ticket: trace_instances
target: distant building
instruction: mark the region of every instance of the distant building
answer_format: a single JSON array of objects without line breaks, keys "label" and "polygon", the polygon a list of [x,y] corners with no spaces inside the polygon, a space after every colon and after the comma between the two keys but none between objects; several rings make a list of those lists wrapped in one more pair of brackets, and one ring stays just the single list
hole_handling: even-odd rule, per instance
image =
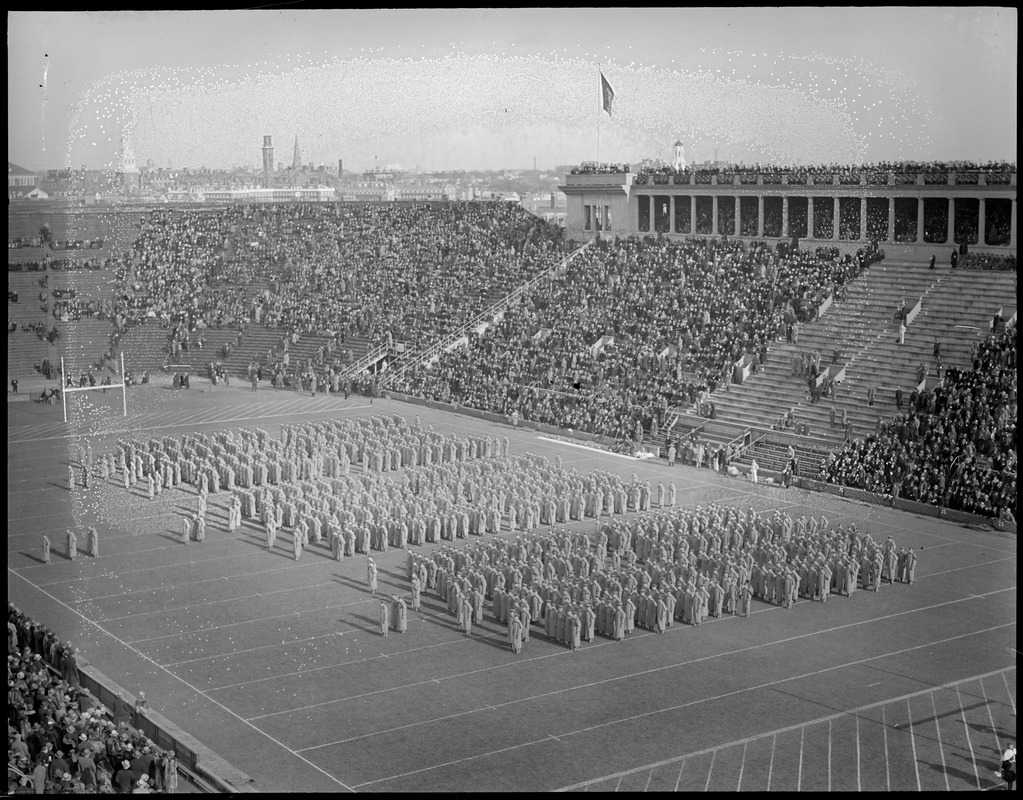
[{"label": "distant building", "polygon": [[274,151],[271,135],[264,135],[263,140],[262,154],[263,176],[263,186],[268,189],[272,183],[274,160]]},{"label": "distant building", "polygon": [[9,200],[15,200],[20,199],[33,190],[38,184],[38,176],[33,172],[10,162],[8,164],[8,194]]},{"label": "distant building", "polygon": [[684,146],[680,139],[675,141],[674,148],[674,154],[673,165],[675,169],[682,170],[686,168],[685,153]]}]

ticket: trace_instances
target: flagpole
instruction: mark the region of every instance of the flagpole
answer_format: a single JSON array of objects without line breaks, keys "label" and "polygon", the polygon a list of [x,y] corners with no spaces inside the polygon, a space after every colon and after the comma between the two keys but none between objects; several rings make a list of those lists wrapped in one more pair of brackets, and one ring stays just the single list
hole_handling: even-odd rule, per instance
[{"label": "flagpole", "polygon": [[600,162],[600,124],[603,107],[602,99],[603,93],[601,78],[602,73],[600,64],[598,64],[598,104],[597,127],[597,165],[599,170]]}]

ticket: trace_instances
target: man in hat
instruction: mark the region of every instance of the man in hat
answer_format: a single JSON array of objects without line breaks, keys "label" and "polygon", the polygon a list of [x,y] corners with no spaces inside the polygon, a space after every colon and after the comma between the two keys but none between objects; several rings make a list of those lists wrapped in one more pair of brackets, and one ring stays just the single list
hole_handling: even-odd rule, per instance
[{"label": "man in hat", "polygon": [[51,543],[49,537],[44,532],[42,544],[42,557],[43,563],[47,564],[51,563],[50,557],[51,549]]},{"label": "man in hat", "polygon": [[66,531],[66,542],[67,556],[69,560],[73,561],[77,559],[77,538],[74,532],[69,527]]},{"label": "man in hat", "polygon": [[368,587],[372,595],[375,594],[377,590],[377,583],[378,569],[374,559],[370,557],[367,564],[367,575]]},{"label": "man in hat", "polygon": [[90,556],[94,558],[98,558],[99,554],[98,533],[94,525],[88,528],[87,542],[89,550]]},{"label": "man in hat", "polygon": [[422,584],[418,574],[414,572],[411,578],[411,586],[412,596],[411,607],[413,611],[419,611],[421,607],[421,600]]},{"label": "man in hat", "polygon": [[387,637],[390,625],[390,610],[386,601],[380,601],[379,620],[379,624],[380,636]]},{"label": "man in hat", "polygon": [[750,614],[753,592],[750,582],[747,580],[743,585],[740,593],[741,607],[743,618],[748,618]]},{"label": "man in hat", "polygon": [[407,630],[407,606],[403,598],[397,596],[397,612],[395,626],[398,633],[403,635]]},{"label": "man in hat", "polygon": [[915,569],[917,562],[917,557],[913,548],[911,547],[906,554],[905,571],[905,579],[907,584],[911,585],[915,578]]}]

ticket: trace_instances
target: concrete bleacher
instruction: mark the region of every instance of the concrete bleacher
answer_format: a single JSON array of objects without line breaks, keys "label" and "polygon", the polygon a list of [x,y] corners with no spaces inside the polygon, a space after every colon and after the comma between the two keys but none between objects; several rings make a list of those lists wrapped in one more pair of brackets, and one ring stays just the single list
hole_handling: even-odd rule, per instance
[{"label": "concrete bleacher", "polygon": [[68,374],[78,375],[81,371],[96,371],[98,378],[102,378],[101,370],[108,371],[114,375],[117,371],[112,364],[103,364],[104,357],[110,347],[114,327],[110,320],[105,320],[84,318],[74,322],[61,323],[58,328],[61,332],[61,338],[57,341],[56,348],[58,357],[63,357]]},{"label": "concrete bleacher", "polygon": [[[776,342],[770,349],[767,361],[760,373],[751,377],[743,384],[720,389],[713,396],[718,418],[767,429],[791,409],[797,422],[807,424],[811,436],[828,440],[837,445],[844,439],[844,431],[830,424],[831,397],[812,405],[805,376],[792,375],[791,360],[801,350],[817,350],[821,355],[821,369],[831,366],[836,348],[839,352],[838,364],[846,366],[846,376],[839,390],[835,406],[844,405],[855,436],[864,436],[875,428],[878,416],[895,414],[894,388],[899,385],[907,397],[916,385],[916,369],[923,359],[932,364],[933,332],[930,323],[936,312],[935,290],[951,271],[947,269],[931,271],[924,265],[881,262],[848,285],[846,300],[835,304],[820,320],[801,326],[797,343]],[[903,298],[910,308],[923,295],[923,310],[908,328],[905,345],[897,345],[898,323],[893,317]],[[869,407],[866,401],[868,383],[875,387],[875,406]],[[950,353],[961,352],[961,346],[949,339]],[[941,306],[947,329],[955,327]]]},{"label": "concrete bleacher", "polygon": [[164,328],[154,319],[149,319],[145,325],[133,325],[121,335],[117,350],[123,355],[125,371],[141,374],[144,370],[154,374],[162,369],[167,360],[169,330]]},{"label": "concrete bleacher", "polygon": [[[929,381],[936,379],[936,363],[933,353],[935,339],[939,340],[942,366],[969,369],[971,347],[989,334],[994,312],[1001,308],[1006,316],[1012,313],[1010,299],[1015,297],[1014,273],[942,269],[933,271],[919,265],[889,264],[884,273],[865,276],[850,286],[847,300],[816,323],[804,326],[797,345],[777,345],[771,349],[765,372],[726,392],[717,392],[713,397],[719,415],[767,427],[789,408],[795,409],[795,420],[809,424],[811,437],[793,437],[803,475],[815,476],[825,455],[820,442],[837,447],[846,437],[840,426],[830,427],[830,400],[826,398],[816,405],[809,404],[805,378],[791,377],[790,358],[798,348],[818,349],[822,356],[822,366],[829,364],[836,344],[841,351],[840,362],[846,365],[846,377],[839,391],[836,407],[844,404],[856,439],[873,434],[879,416],[888,421],[898,414],[894,394],[896,385],[902,389],[906,402],[918,382],[919,364],[927,364]],[[746,468],[754,457],[763,468],[780,470],[784,465],[787,447],[762,441],[739,461],[740,468]],[[897,344],[897,322],[893,320],[894,309],[901,303],[903,289],[910,307],[922,295],[921,311],[907,330],[904,344]],[[867,387],[872,385],[876,391],[873,407],[867,405]]]}]

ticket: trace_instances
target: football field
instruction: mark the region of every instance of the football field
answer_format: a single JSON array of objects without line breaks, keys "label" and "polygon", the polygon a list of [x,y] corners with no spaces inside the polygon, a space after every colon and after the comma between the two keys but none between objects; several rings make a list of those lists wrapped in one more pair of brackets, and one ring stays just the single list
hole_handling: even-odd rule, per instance
[{"label": "football field", "polygon": [[[152,706],[252,778],[258,791],[729,791],[982,790],[997,786],[1000,751],[1016,737],[1016,537],[822,495],[734,479],[715,472],[621,457],[465,416],[403,403],[232,389],[180,392],[149,385],[128,391],[129,417],[120,418],[120,397],[89,393],[62,423],[59,406],[8,403],[8,598],[81,649],[86,659],[130,691],[144,690]],[[179,486],[149,500],[143,488],[95,478],[88,489],[67,489],[68,464],[78,464],[77,446],[89,441],[96,456],[112,450],[117,440],[258,427],[278,436],[281,424],[380,413],[418,416],[439,431],[509,436],[512,453],[537,452],[584,472],[600,468],[678,486],[678,505],[717,503],[796,515],[825,513],[832,526],[853,522],[882,541],[889,536],[918,552],[917,582],[782,608],[755,601],[752,616],[712,618],[697,629],[676,623],[661,636],[639,628],[622,643],[600,637],[575,652],[546,638],[537,625],[519,656],[509,649],[504,628],[489,615],[467,638],[435,594],[424,592],[422,612],[409,612],[408,633],[379,636],[376,599],[366,589],[366,555],[334,561],[326,544],[310,545],[295,562],[288,532],[267,552],[262,529],[248,520],[232,534],[226,531],[227,493],[210,496],[205,543],[180,543],[181,517],[196,508],[195,488]],[[409,594],[403,550],[375,553],[382,595]],[[100,558],[83,555],[84,531],[92,524],[100,531]],[[79,532],[79,559],[64,557],[64,529]],[[51,565],[40,563],[42,534],[55,544]],[[592,519],[569,526],[593,530]]]}]

